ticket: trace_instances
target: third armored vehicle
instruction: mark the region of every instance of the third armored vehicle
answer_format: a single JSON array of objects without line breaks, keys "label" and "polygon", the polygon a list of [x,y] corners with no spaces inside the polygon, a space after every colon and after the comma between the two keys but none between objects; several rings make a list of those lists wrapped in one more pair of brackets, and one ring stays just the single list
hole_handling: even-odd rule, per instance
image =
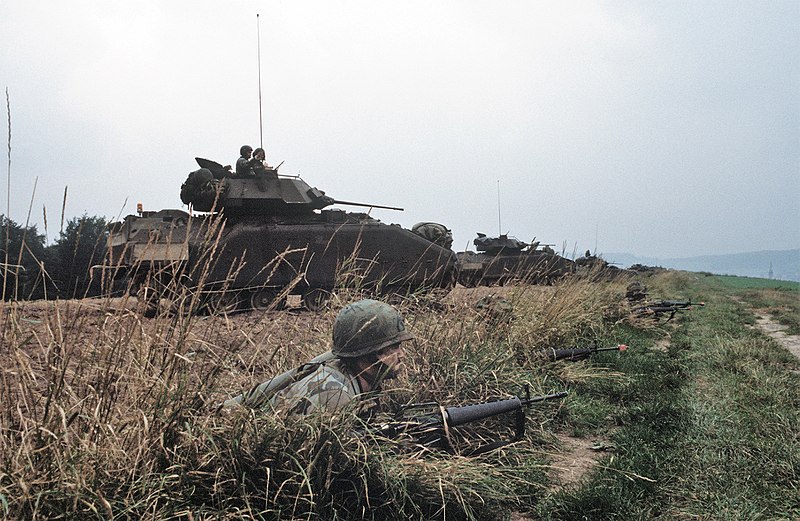
[{"label": "third armored vehicle", "polygon": [[405,293],[436,288],[451,288],[455,282],[455,253],[397,225],[387,225],[363,213],[353,213],[326,208],[334,203],[359,205],[335,200],[298,177],[278,176],[277,170],[266,170],[253,177],[234,177],[216,162],[197,158],[200,169],[192,172],[181,190],[181,197],[192,213],[179,210],[164,210],[127,216],[123,222],[112,225],[109,238],[109,263],[117,272],[129,275],[134,292],[150,304],[150,313],[161,299],[189,288],[211,312],[231,311],[238,308],[265,308],[279,305],[287,293],[299,293],[305,306],[316,310],[336,287],[346,286],[378,293]]},{"label": "third armored vehicle", "polygon": [[574,270],[573,262],[557,254],[548,245],[538,250],[539,242],[529,244],[509,236],[489,237],[479,232],[473,242],[479,253],[468,251],[457,253],[458,282],[467,287],[479,285],[502,285],[514,280],[535,284],[546,284]]}]

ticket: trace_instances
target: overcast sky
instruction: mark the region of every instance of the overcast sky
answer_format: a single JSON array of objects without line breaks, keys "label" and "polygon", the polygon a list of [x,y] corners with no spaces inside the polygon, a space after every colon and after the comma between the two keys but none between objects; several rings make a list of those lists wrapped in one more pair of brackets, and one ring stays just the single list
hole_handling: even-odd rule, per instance
[{"label": "overcast sky", "polygon": [[[661,258],[800,247],[800,1],[535,2],[531,1],[314,1],[81,1],[1,0],[0,5],[0,87],[8,88],[11,111],[11,208],[6,207],[6,168],[2,169],[0,212],[24,224],[37,176],[31,220],[43,231],[42,213],[46,207],[49,241],[56,239],[64,189],[68,185],[67,218],[85,213],[113,218],[134,212],[139,200],[146,209],[181,208],[178,189],[200,156],[231,165],[241,144],[259,145],[257,18],[260,12],[264,144],[270,164],[284,163],[280,173],[297,174],[335,198],[405,207],[404,213],[373,209],[372,216],[410,228],[417,221],[438,221],[453,229],[456,251],[470,247],[477,231],[539,240],[572,251],[624,252]],[[8,141],[5,109],[2,138]]]}]

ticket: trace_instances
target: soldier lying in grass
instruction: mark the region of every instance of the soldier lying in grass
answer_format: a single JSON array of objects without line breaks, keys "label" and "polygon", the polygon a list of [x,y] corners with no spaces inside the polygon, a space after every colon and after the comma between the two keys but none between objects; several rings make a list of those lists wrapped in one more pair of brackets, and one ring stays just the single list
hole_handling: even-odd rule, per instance
[{"label": "soldier lying in grass", "polygon": [[371,395],[380,390],[383,382],[396,376],[403,363],[404,351],[402,343],[415,337],[405,329],[404,321],[400,313],[388,304],[369,299],[365,299],[345,306],[338,315],[334,324],[332,349],[297,368],[266,381],[247,392],[226,401],[223,406],[243,405],[255,409],[279,409],[298,414],[307,414],[319,410],[336,411],[352,401]]}]

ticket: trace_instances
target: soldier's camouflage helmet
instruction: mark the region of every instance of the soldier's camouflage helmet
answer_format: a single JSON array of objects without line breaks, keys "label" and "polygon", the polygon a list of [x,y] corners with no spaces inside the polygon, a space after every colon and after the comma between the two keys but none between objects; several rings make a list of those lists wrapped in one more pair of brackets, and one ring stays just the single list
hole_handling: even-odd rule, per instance
[{"label": "soldier's camouflage helmet", "polygon": [[399,342],[414,339],[413,335],[406,330],[403,318],[397,310],[385,303],[369,299],[365,299],[345,306],[338,314],[333,329],[333,344],[332,353],[341,358],[348,358],[359,357],[369,353],[374,353]]}]

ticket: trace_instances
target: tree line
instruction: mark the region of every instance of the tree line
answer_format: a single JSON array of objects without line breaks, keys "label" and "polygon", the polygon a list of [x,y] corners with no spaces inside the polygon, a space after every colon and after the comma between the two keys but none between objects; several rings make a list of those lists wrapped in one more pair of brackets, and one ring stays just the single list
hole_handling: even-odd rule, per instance
[{"label": "tree line", "polygon": [[36,226],[22,226],[0,213],[0,291],[4,300],[13,300],[67,298],[77,298],[100,295],[102,288],[101,273],[92,273],[91,266],[102,265],[105,257],[109,222],[103,217],[85,215],[70,219],[53,244],[47,246],[44,234],[39,233]]}]

